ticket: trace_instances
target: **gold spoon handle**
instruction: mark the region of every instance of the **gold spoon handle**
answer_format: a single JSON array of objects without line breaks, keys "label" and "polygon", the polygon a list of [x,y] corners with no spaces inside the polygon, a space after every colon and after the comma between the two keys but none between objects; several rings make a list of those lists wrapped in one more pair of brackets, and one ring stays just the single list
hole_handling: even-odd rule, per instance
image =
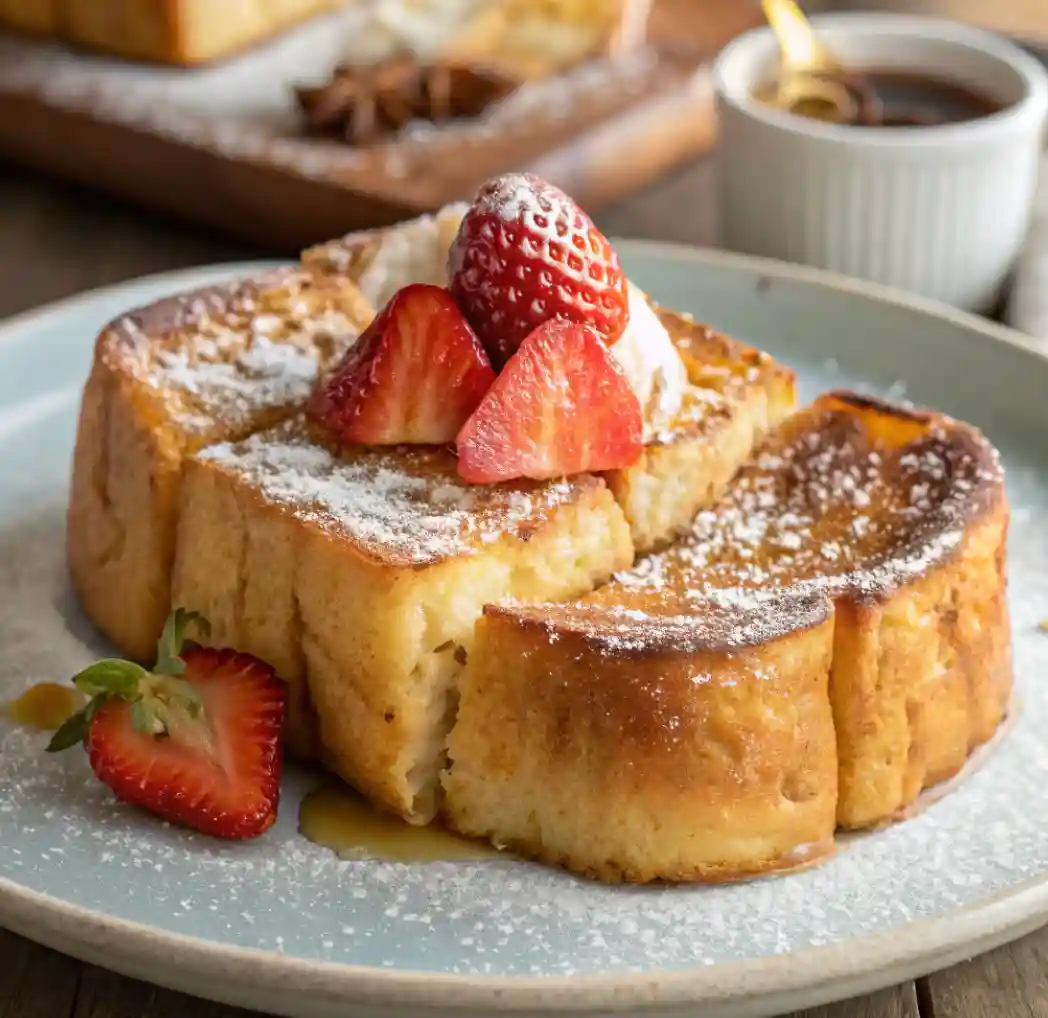
[{"label": "gold spoon handle", "polygon": [[792,72],[811,72],[831,73],[841,71],[841,66],[824,45],[819,41],[806,17],[794,0],[761,0],[765,15],[779,42],[785,68]]}]

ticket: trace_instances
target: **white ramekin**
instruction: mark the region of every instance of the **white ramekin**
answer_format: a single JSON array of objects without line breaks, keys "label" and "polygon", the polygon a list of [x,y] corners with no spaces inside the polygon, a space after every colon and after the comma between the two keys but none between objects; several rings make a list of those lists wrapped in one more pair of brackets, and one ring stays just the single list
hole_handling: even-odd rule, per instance
[{"label": "white ramekin", "polygon": [[773,75],[778,59],[777,43],[769,28],[756,29],[737,38],[722,51],[714,68],[720,120],[720,179],[723,239],[727,248],[823,268],[932,297],[968,310],[985,311],[993,304],[1021,246],[1030,217],[1048,105],[1048,73],[1032,56],[996,35],[940,19],[878,13],[853,13],[815,17],[815,29],[845,64],[920,72],[956,80],[1005,104],[1001,112],[969,122],[925,128],[858,129],[823,123],[778,111],[752,99],[753,88]]}]

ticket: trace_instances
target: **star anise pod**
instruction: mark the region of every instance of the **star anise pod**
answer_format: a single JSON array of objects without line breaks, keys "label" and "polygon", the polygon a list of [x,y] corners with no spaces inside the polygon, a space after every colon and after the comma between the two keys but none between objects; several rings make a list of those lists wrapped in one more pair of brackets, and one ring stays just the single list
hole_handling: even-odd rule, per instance
[{"label": "star anise pod", "polygon": [[409,56],[395,56],[371,66],[338,66],[329,81],[321,86],[297,88],[296,94],[307,130],[312,133],[338,137],[354,145],[364,145],[395,133],[416,118],[440,124],[452,119],[475,117],[513,91],[517,85],[501,76],[470,66],[441,64],[426,66]]}]

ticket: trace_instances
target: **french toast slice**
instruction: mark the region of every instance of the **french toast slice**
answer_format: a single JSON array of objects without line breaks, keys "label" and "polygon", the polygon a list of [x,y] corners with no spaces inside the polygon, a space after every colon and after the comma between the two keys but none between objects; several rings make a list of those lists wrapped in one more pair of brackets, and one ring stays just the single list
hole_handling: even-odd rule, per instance
[{"label": "french toast slice", "polygon": [[447,732],[457,707],[457,677],[473,648],[473,627],[485,604],[505,598],[540,599],[571,597],[584,593],[634,561],[628,524],[604,481],[585,474],[558,481],[472,487],[458,479],[454,456],[446,449],[413,447],[383,449],[335,446],[301,417],[241,442],[212,446],[191,459],[186,467],[173,586],[175,603],[202,612],[211,622],[210,642],[252,652],[270,662],[301,699],[307,692],[316,711],[319,756],[330,768],[387,809],[413,822],[426,823],[435,814]]},{"label": "french toast slice", "polygon": [[864,828],[898,817],[924,789],[957,773],[973,749],[990,738],[1006,713],[1012,683],[1005,558],[1008,510],[997,454],[977,430],[938,414],[911,411],[850,393],[830,393],[780,427],[682,540],[575,604],[489,607],[478,626],[475,653],[460,682],[460,702],[444,779],[446,820],[463,833],[490,838],[519,852],[608,880],[723,880],[813,860],[831,850],[834,827]]},{"label": "french toast slice", "polygon": [[120,57],[189,66],[230,55],[323,11],[335,10],[343,0],[242,0],[217,6],[208,0],[0,0],[0,24]]},{"label": "french toast slice", "polygon": [[170,605],[170,571],[174,556],[175,523],[184,458],[211,443],[241,438],[286,418],[304,403],[318,374],[339,358],[374,315],[370,305],[351,281],[317,268],[294,267],[275,271],[254,279],[177,296],[126,314],[103,329],[96,342],[92,369],[83,395],[72,472],[67,535],[71,578],[89,616],[122,653],[138,661],[150,660]]}]

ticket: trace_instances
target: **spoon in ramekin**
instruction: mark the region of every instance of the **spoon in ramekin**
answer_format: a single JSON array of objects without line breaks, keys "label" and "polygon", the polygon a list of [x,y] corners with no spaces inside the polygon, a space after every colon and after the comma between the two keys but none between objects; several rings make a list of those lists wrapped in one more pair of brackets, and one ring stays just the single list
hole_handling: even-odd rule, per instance
[{"label": "spoon in ramekin", "polygon": [[783,65],[773,87],[761,99],[791,113],[835,123],[853,123],[868,111],[868,103],[877,101],[871,93],[852,77],[816,35],[810,23],[794,0],[762,0],[764,13],[779,43]]}]

